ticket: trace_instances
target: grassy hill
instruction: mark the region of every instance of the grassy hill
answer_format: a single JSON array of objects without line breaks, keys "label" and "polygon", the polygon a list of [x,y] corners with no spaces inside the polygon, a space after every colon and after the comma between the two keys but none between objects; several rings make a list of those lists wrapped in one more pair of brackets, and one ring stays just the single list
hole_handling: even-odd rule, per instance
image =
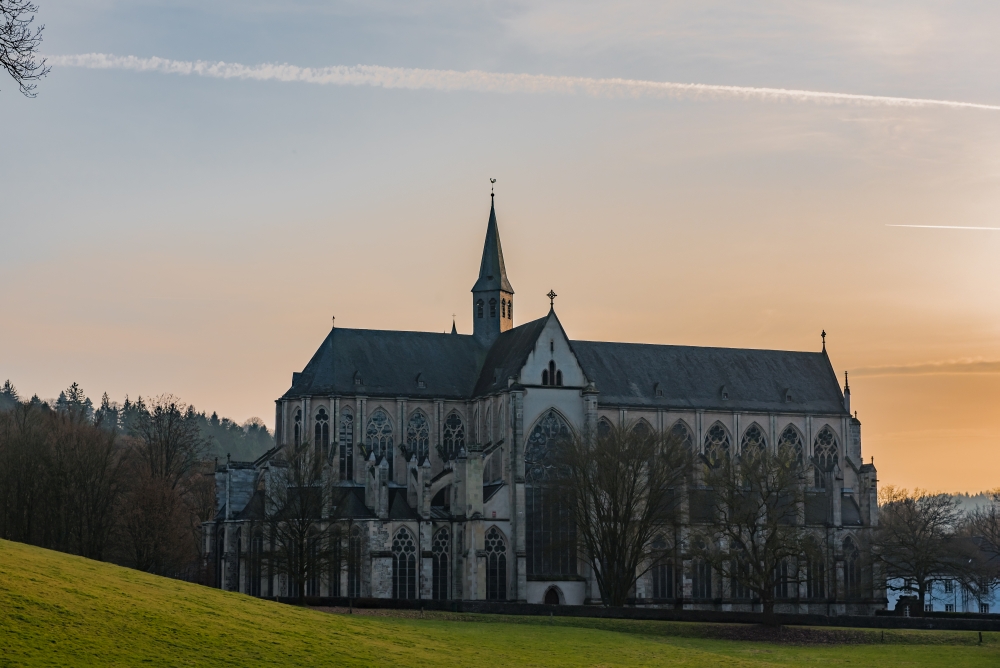
[{"label": "grassy hill", "polygon": [[[15,543],[0,541],[0,666],[40,665],[163,665],[167,666],[348,665],[548,665],[778,666],[834,664],[913,666],[1000,666],[1000,634],[986,634],[983,646],[975,633],[888,632],[885,644],[780,644],[723,640],[711,637],[720,626],[677,623],[439,615],[422,619],[337,615],[257,600]],[[859,632],[855,640],[875,639],[871,632]]]}]

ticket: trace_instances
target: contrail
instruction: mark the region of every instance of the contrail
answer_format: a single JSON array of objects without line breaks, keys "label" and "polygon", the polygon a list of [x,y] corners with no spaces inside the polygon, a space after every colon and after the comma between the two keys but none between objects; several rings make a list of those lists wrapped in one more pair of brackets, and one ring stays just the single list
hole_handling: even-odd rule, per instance
[{"label": "contrail", "polygon": [[970,230],[991,231],[1000,231],[1000,227],[986,227],[964,226],[927,225],[892,224],[887,224],[887,227],[917,228],[928,229]]},{"label": "contrail", "polygon": [[281,64],[244,65],[237,63],[198,61],[180,61],[154,57],[118,56],[110,54],[91,53],[75,55],[48,56],[50,65],[104,69],[114,69],[202,76],[216,78],[411,89],[508,93],[544,93],[583,94],[595,97],[712,98],[735,98],[896,107],[938,107],[1000,111],[1000,106],[957,101],[867,95],[787,89],[652,81],[615,78],[595,78],[526,74],[404,68],[365,65],[312,68]]}]

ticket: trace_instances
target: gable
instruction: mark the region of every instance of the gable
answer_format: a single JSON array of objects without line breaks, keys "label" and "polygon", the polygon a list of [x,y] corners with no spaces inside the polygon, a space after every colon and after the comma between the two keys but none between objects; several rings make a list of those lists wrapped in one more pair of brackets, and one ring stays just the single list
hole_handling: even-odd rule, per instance
[{"label": "gable", "polygon": [[[543,381],[543,372],[547,375],[552,363],[561,375],[563,387],[584,387],[587,383],[587,377],[579,362],[571,344],[554,312],[550,312],[538,334],[519,372],[519,380],[522,385],[541,385]],[[547,385],[556,385],[555,379],[549,379]]]}]

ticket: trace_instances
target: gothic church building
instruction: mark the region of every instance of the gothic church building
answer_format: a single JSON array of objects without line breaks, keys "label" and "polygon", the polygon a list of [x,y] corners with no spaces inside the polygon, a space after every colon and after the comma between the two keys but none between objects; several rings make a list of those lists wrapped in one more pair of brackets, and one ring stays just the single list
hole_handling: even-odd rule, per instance
[{"label": "gothic church building", "polygon": [[[850,414],[850,388],[842,389],[826,351],[798,352],[570,340],[554,309],[533,322],[515,325],[514,290],[505,270],[495,209],[491,206],[479,274],[472,288],[473,334],[439,333],[333,328],[276,405],[276,451],[288,444],[310,442],[324,451],[327,474],[348,489],[349,559],[340,571],[312,580],[306,595],[509,601],[562,604],[600,603],[600,594],[589,565],[565,541],[571,529],[548,504],[539,486],[545,454],[560,437],[609,424],[632,424],[676,434],[698,453],[712,457],[754,446],[795,448],[808,471],[803,520],[826,556],[806,581],[782,592],[776,611],[868,615],[884,606],[885,592],[870,563],[870,533],[877,520],[875,466],[863,463],[859,421]],[[255,462],[229,462],[216,466],[217,516],[205,529],[217,586],[261,596],[290,596],[290,582],[261,565],[262,539],[253,533],[254,495],[275,450]],[[700,609],[750,610],[750,601],[736,598],[731,584],[686,552],[686,538],[713,518],[697,503],[699,489],[691,488],[682,504],[683,527],[674,560],[642,575],[635,589],[636,604]]]}]

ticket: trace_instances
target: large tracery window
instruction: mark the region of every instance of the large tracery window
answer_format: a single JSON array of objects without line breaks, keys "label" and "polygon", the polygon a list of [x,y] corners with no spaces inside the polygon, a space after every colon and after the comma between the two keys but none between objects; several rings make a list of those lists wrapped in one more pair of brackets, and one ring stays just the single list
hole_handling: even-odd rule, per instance
[{"label": "large tracery window", "polygon": [[796,428],[789,424],[782,432],[778,441],[778,452],[780,453],[786,450],[791,453],[797,465],[802,466],[803,462],[803,452],[804,450],[802,437]]},{"label": "large tracery window", "polygon": [[450,536],[448,528],[442,528],[434,534],[432,544],[432,597],[436,600],[448,600],[449,584]]},{"label": "large tracery window", "polygon": [[362,544],[363,540],[361,527],[355,525],[350,529],[348,548],[347,570],[348,572],[348,597],[361,597],[362,585]]},{"label": "large tracery window", "polygon": [[453,411],[449,414],[445,420],[443,434],[443,457],[448,460],[453,459],[457,456],[460,450],[465,447],[465,433],[464,424],[461,417],[458,413]]},{"label": "large tracery window", "polygon": [[353,453],[354,423],[353,414],[348,408],[344,408],[341,413],[338,434],[339,464],[340,480],[353,480]]},{"label": "large tracery window", "polygon": [[497,527],[493,525],[485,535],[485,547],[487,564],[486,600],[507,600],[507,594],[507,551],[505,539]]},{"label": "large tracery window", "polygon": [[753,423],[745,431],[741,442],[741,446],[740,450],[741,454],[752,457],[764,453],[766,449],[766,439],[763,431],[757,423]]},{"label": "large tracery window", "polygon": [[682,420],[678,420],[670,429],[670,436],[678,442],[683,447],[690,452],[693,448],[693,438],[690,430]]},{"label": "large tracery window", "polygon": [[247,592],[252,596],[260,596],[263,571],[262,565],[263,561],[263,534],[259,528],[253,532],[250,544],[248,571],[249,580]]},{"label": "large tracery window", "polygon": [[575,527],[565,506],[546,492],[545,484],[557,475],[553,460],[554,450],[564,441],[571,437],[569,427],[556,411],[550,409],[539,420],[529,435],[525,451],[526,538],[527,575],[552,575],[556,576],[577,575]]},{"label": "large tracery window", "polygon": [[415,454],[417,458],[417,464],[421,465],[428,456],[429,445],[430,441],[429,434],[429,423],[425,414],[421,411],[417,409],[412,415],[407,426],[406,440],[407,446],[407,454],[410,458]]},{"label": "large tracery window", "polygon": [[650,437],[653,432],[651,425],[645,419],[640,419],[634,426],[632,429],[633,433],[638,437],[644,439]]},{"label": "large tracery window", "polygon": [[819,468],[824,471],[830,471],[838,462],[838,450],[836,437],[829,426],[824,426],[817,435],[814,444],[814,459]]},{"label": "large tracery window", "polygon": [[373,412],[368,421],[366,432],[366,444],[368,453],[374,453],[380,464],[382,458],[387,459],[389,480],[393,480],[393,438],[391,422],[388,415],[383,409],[379,408]]},{"label": "large tracery window", "polygon": [[608,438],[611,434],[613,430],[612,423],[606,418],[603,417],[598,420],[597,431],[598,438]]},{"label": "large tracery window", "polygon": [[856,600],[861,598],[861,557],[859,549],[851,537],[846,537],[843,543],[844,555],[844,575],[845,595],[848,600]]},{"label": "large tracery window", "polygon": [[315,418],[314,441],[314,445],[318,452],[325,454],[327,451],[329,443],[329,416],[324,408],[319,408]]},{"label": "large tracery window", "polygon": [[393,599],[416,599],[416,547],[411,533],[406,528],[401,528],[394,536],[392,544],[393,582]]},{"label": "large tracery window", "polygon": [[730,450],[730,440],[728,432],[721,423],[715,422],[708,430],[705,437],[705,442],[704,453],[709,462],[714,466],[729,458]]},{"label": "large tracery window", "polygon": [[301,444],[302,428],[302,411],[300,407],[296,412],[294,418],[294,445],[297,446]]},{"label": "large tracery window", "polygon": [[674,599],[674,579],[673,564],[668,555],[666,541],[662,535],[657,535],[652,543],[654,564],[652,568],[652,599]]}]

